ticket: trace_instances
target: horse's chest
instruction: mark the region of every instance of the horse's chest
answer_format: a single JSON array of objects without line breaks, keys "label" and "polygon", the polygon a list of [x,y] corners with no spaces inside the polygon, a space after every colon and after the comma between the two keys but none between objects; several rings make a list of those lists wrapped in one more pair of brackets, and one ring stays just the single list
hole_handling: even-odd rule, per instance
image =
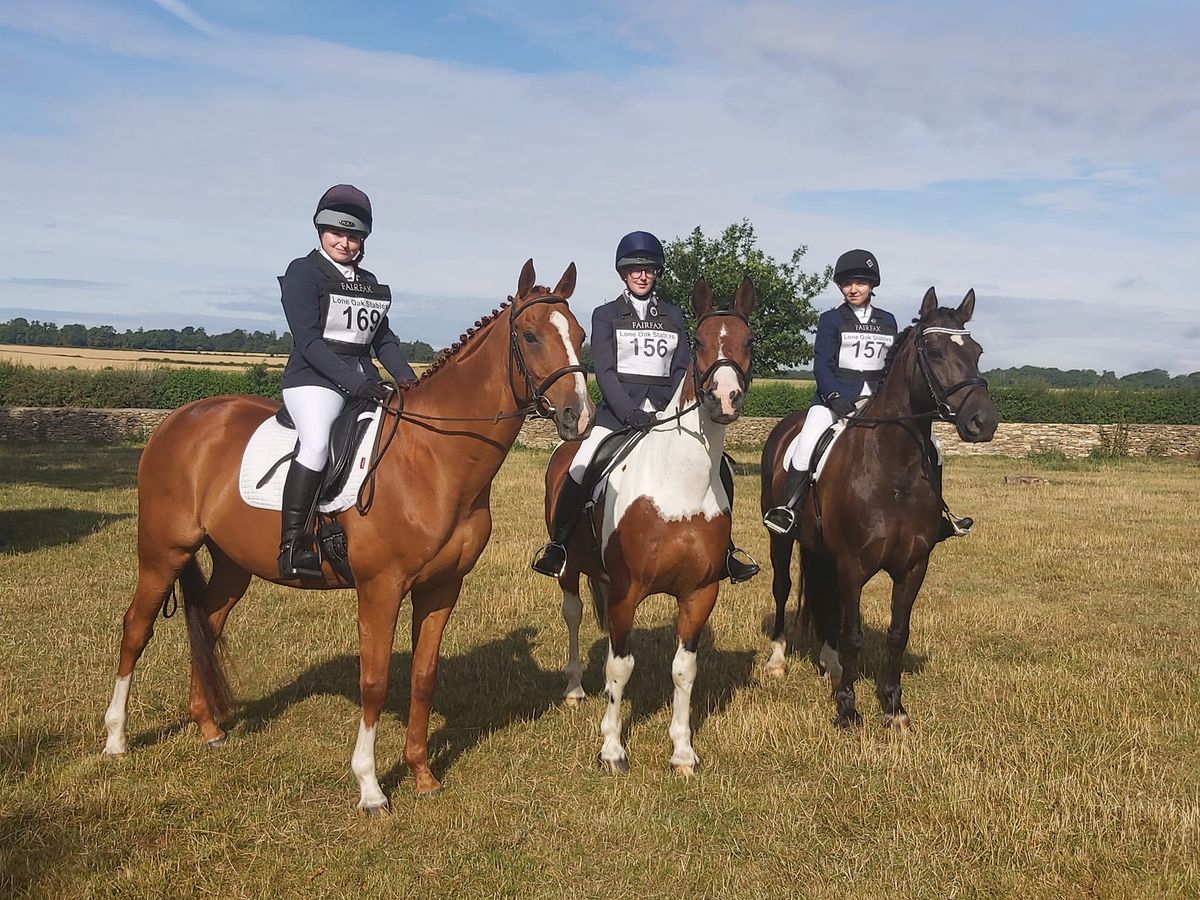
[{"label": "horse's chest", "polygon": [[661,519],[668,522],[685,520],[698,515],[710,520],[728,510],[728,501],[720,484],[713,457],[707,447],[695,442],[678,443],[673,448],[665,441],[651,440],[658,435],[651,435],[641,443],[625,462],[610,476],[608,492],[609,510],[606,515],[605,542],[621,523],[632,504],[642,496],[648,499]]}]

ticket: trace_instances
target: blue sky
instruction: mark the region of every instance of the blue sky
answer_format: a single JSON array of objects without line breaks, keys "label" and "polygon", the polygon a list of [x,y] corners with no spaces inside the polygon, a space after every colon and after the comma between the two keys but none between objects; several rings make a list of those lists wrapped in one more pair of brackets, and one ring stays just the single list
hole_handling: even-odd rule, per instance
[{"label": "blue sky", "polygon": [[765,250],[782,260],[805,243],[811,271],[856,245],[876,251],[885,278],[877,302],[906,320],[930,283],[949,304],[974,286],[979,297],[975,327],[988,367],[1029,364],[1131,371],[1159,367],[1178,373],[1200,370],[1200,306],[1191,294],[1200,274],[1200,63],[1189,40],[1200,31],[1200,5],[1182,2],[965,5],[946,2],[827,3],[684,0],[569,4],[524,0],[330,4],[276,0],[48,0],[0,7],[0,101],[7,114],[0,123],[0,318],[22,315],[69,323],[283,330],[275,276],[312,245],[311,208],[326,186],[349,180],[372,194],[377,224],[366,263],[398,294],[392,323],[402,337],[443,344],[514,289],[521,263],[531,255],[550,284],[573,259],[581,271],[574,305],[581,318],[618,290],[611,252],[623,232],[645,228],[667,239],[700,226],[710,233],[749,217]]}]

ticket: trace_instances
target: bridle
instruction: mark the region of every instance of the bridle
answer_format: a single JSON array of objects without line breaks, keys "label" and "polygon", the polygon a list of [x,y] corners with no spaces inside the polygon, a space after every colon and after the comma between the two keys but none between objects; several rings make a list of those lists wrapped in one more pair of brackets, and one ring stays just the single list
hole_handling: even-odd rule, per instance
[{"label": "bridle", "polygon": [[[698,403],[704,386],[721,367],[729,367],[734,370],[740,388],[744,395],[752,379],[751,373],[743,369],[737,361],[729,358],[723,357],[717,359],[701,373],[697,367],[697,354],[693,353],[691,365],[695,395]],[[696,332],[698,333],[700,325],[707,319],[715,317],[727,316],[736,318],[748,325],[747,320],[734,310],[710,310],[699,317],[696,324]]]},{"label": "bridle", "polygon": [[[517,334],[516,321],[518,316],[534,305],[546,303],[567,303],[564,299],[551,294],[526,301],[517,309],[511,310],[509,320],[510,342],[509,367],[509,380],[518,409],[514,414],[526,414],[536,418],[551,419],[557,411],[544,394],[558,379],[570,374],[587,374],[586,368],[580,364],[561,367],[553,372],[535,386],[524,357]],[[517,393],[513,376],[514,365],[523,378],[525,392],[530,398],[523,403]]]}]

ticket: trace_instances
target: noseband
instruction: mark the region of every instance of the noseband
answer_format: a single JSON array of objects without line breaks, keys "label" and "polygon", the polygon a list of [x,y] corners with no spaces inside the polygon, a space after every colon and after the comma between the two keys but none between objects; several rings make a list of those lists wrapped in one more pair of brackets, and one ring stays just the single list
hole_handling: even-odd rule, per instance
[{"label": "noseband", "polygon": [[980,387],[987,388],[987,381],[979,376],[965,379],[949,387],[943,387],[932,370],[926,357],[924,338],[925,334],[942,334],[962,336],[969,336],[969,330],[940,327],[929,327],[922,329],[918,327],[915,337],[918,364],[934,402],[938,419],[949,422],[955,421],[958,412],[949,406],[949,398],[955,393],[964,388],[971,388],[963,402],[967,400],[974,391]]},{"label": "noseband", "polygon": [[517,394],[517,388],[513,387],[514,400],[519,408],[518,413],[528,414],[535,418],[551,419],[557,412],[544,393],[558,380],[566,375],[578,373],[586,376],[587,369],[581,365],[569,365],[554,371],[539,384],[535,385],[528,369],[518,338],[515,320],[531,306],[546,303],[567,303],[564,299],[548,294],[548,295],[526,301],[517,309],[510,313],[510,336],[509,381],[513,384],[513,372],[514,366],[520,373],[524,382],[524,389],[529,399],[523,402]]},{"label": "noseband", "polygon": [[[718,369],[726,366],[733,369],[737,378],[740,389],[745,393],[752,379],[751,374],[742,368],[737,361],[729,358],[721,357],[716,360],[701,373],[698,371],[696,354],[693,353],[691,367],[693,378],[695,395],[698,402],[703,391],[703,385],[707,383]],[[697,319],[696,329],[697,333],[701,323],[712,317],[725,316],[734,317],[746,324],[746,319],[733,310],[710,310]]]}]

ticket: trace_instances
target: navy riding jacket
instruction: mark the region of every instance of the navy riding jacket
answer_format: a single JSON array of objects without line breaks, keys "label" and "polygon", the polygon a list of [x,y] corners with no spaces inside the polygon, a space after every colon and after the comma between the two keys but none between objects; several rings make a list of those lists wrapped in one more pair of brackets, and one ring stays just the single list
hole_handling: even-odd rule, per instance
[{"label": "navy riding jacket", "polygon": [[[322,271],[320,264],[309,256],[294,259],[280,278],[281,300],[293,341],[293,349],[282,377],[281,386],[285,388],[318,384],[352,396],[367,379],[382,380],[369,356],[348,356],[334,352],[323,338],[320,302],[321,291],[324,280],[337,272],[330,262],[322,259],[330,271]],[[400,348],[398,339],[389,326],[385,315],[372,340],[371,349],[397,383],[414,380],[416,376]],[[358,279],[378,285],[377,277],[369,271],[357,269]]]},{"label": "navy riding jacket", "polygon": [[[852,402],[859,398],[868,377],[850,378],[837,375],[838,358],[841,347],[839,327],[847,316],[857,319],[851,306],[843,302],[840,306],[825,312],[819,318],[814,341],[814,363],[813,367],[816,384],[812,405],[827,405],[831,396],[835,394]],[[889,326],[892,333],[897,331],[896,320],[892,314],[873,305],[869,322],[878,325]]]},{"label": "navy riding jacket", "polygon": [[669,318],[679,330],[680,338],[672,358],[669,384],[645,384],[623,380],[617,371],[614,324],[625,316],[621,297],[597,307],[593,312],[590,338],[596,379],[602,394],[602,400],[597,411],[596,424],[615,430],[623,427],[630,413],[641,407],[644,400],[649,399],[655,410],[661,412],[669,403],[686,372],[690,359],[690,351],[685,320],[679,307],[657,298],[656,302],[660,315]]}]

